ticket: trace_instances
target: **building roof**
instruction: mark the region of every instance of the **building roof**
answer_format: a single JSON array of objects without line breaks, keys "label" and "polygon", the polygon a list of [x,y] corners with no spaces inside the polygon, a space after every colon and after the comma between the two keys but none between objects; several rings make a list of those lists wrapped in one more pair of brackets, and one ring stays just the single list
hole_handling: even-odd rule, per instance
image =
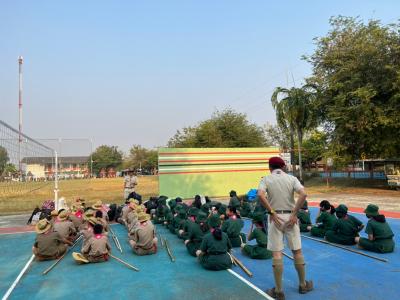
[{"label": "building roof", "polygon": [[[61,163],[80,164],[87,163],[90,157],[88,156],[67,156],[63,157],[58,157],[58,162]],[[50,164],[55,162],[55,158],[53,157],[25,157],[22,159],[22,163],[29,164]]]}]

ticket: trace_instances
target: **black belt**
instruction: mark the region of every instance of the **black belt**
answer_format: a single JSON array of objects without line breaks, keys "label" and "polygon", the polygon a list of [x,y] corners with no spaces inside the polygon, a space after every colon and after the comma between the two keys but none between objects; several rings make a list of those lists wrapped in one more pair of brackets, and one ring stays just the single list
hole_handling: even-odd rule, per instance
[{"label": "black belt", "polygon": [[294,212],[291,210],[276,210],[274,211],[278,214],[290,214]]}]

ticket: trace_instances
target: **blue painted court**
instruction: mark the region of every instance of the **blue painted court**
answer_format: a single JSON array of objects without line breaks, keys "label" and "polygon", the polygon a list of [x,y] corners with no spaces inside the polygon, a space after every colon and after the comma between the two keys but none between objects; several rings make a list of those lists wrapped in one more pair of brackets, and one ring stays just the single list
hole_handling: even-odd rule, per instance
[{"label": "blue painted court", "polygon": [[[240,299],[265,299],[264,295],[231,272],[225,271],[214,272],[202,269],[195,259],[188,254],[182,241],[161,226],[157,231],[167,238],[176,258],[176,262],[171,262],[165,250],[161,247],[156,255],[140,257],[133,254],[129,249],[126,236],[126,229],[117,223],[113,228],[118,236],[124,251],[122,255],[113,245],[113,254],[138,267],[140,272],[133,271],[113,259],[106,263],[83,265],[76,265],[69,253],[47,276],[41,273],[54,262],[33,262],[31,266],[11,294],[10,299],[65,299],[69,298],[102,299]],[[301,295],[297,292],[297,275],[290,259],[284,258],[284,288],[287,299],[399,299],[400,291],[400,257],[398,248],[391,254],[381,254],[366,252],[372,255],[389,259],[388,264],[379,261],[314,241],[303,238],[303,246],[307,267],[307,277],[314,280],[315,290],[309,294]],[[0,295],[4,294],[15,279],[30,257],[35,234],[30,233],[0,235],[0,250],[2,254],[0,258]],[[238,247],[233,252],[255,275],[251,279],[240,269],[235,266],[232,270],[262,290],[274,286],[270,260],[253,260],[243,256]],[[400,246],[400,219],[388,219],[396,236],[396,244]],[[246,225],[243,231],[247,234],[250,227],[250,221],[246,219]],[[354,214],[359,218],[366,223],[364,215]],[[312,209],[312,219],[315,219],[316,209]],[[80,243],[74,250],[80,251]]]}]

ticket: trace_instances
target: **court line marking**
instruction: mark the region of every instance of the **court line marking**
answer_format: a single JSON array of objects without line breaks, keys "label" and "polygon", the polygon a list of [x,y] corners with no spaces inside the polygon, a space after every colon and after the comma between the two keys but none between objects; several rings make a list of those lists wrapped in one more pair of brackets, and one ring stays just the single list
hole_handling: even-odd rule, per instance
[{"label": "court line marking", "polygon": [[259,288],[246,279],[244,278],[240,275],[231,269],[227,269],[227,271],[239,279],[246,284],[252,288],[265,298],[269,300],[274,300],[274,298],[273,298],[268,295],[263,291]]},{"label": "court line marking", "polygon": [[10,295],[22,277],[25,273],[26,271],[29,267],[35,257],[35,255],[32,255],[31,257],[19,274],[18,276],[9,288],[2,298],[2,300],[7,300]]}]

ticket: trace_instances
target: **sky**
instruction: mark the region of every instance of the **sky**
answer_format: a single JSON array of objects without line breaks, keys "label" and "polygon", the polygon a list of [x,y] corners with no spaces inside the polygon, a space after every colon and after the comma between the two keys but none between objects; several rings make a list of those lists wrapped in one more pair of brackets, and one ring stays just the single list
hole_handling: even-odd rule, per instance
[{"label": "sky", "polygon": [[292,1],[173,1],[83,1],[79,0],[59,1],[38,1],[1,0],[0,5],[0,119],[18,129],[18,56],[23,55],[23,131],[29,136],[39,139],[69,139],[72,146],[74,139],[80,139],[76,144],[82,145],[86,139],[91,139],[94,145],[115,145],[126,152],[134,143],[149,148],[164,146],[179,128],[195,125],[211,116],[213,112],[231,107],[238,112],[246,113],[250,121],[262,126],[267,123],[275,124],[275,113],[270,104],[270,99],[273,89],[278,86],[284,87],[299,86],[311,72],[311,66],[301,59],[302,55],[312,54],[315,48],[313,38],[326,35],[329,30],[329,17],[338,15],[357,16],[364,20],[379,19],[385,24],[399,20],[400,1],[321,1],[314,0]]}]

